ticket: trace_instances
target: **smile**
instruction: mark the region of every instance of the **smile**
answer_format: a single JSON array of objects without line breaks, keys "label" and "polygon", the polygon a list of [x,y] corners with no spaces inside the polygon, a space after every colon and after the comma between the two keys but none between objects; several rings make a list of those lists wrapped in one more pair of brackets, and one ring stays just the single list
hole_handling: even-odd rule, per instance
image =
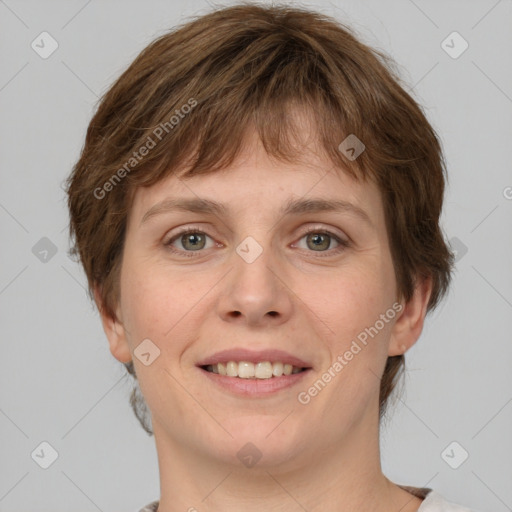
[{"label": "smile", "polygon": [[229,362],[203,366],[203,370],[224,376],[246,379],[265,379],[278,378],[284,375],[286,376],[299,373],[305,370],[305,368],[294,366],[288,363],[264,361],[255,363],[246,361],[227,361]]},{"label": "smile", "polygon": [[196,363],[202,375],[208,379],[209,384],[229,393],[247,398],[261,398],[269,396],[291,387],[298,385],[313,368],[313,364],[288,352],[271,348],[256,351],[241,347],[221,351],[206,357]]}]

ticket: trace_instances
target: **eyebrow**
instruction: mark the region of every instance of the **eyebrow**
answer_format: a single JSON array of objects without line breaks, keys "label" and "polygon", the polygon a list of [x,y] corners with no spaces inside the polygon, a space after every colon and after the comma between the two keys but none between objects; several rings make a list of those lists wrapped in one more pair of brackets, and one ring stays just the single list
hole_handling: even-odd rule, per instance
[{"label": "eyebrow", "polygon": [[[341,213],[345,212],[354,214],[373,227],[373,224],[368,214],[362,208],[344,200],[337,200],[318,198],[311,198],[309,199],[288,200],[279,211],[280,216],[293,215],[298,215],[310,213],[330,212]],[[226,205],[211,200],[198,198],[168,198],[151,207],[143,216],[140,225],[146,222],[151,218],[157,215],[174,211],[179,211],[208,214],[212,214],[216,216],[223,216],[229,215],[230,211]]]}]

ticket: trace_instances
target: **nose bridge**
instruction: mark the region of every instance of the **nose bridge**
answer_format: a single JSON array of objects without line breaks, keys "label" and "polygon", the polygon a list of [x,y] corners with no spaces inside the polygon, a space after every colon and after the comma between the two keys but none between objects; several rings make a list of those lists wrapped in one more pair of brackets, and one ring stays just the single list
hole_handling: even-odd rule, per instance
[{"label": "nose bridge", "polygon": [[[269,239],[262,243],[258,242],[254,236],[248,236],[236,247],[232,257],[232,267],[233,271],[229,273],[229,284],[220,307],[219,313],[226,319],[240,318],[250,324],[254,325],[271,321],[275,322],[284,321],[289,315],[291,311],[291,302],[288,290],[279,277],[279,260],[272,252]],[[261,239],[265,238],[263,233]]]}]

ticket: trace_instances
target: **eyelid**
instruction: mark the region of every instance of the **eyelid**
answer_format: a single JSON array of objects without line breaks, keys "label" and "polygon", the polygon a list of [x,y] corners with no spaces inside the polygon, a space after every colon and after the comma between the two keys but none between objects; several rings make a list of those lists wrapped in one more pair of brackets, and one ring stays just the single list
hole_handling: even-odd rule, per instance
[{"label": "eyelid", "polygon": [[[349,244],[350,238],[344,233],[340,234],[332,230],[335,228],[327,228],[320,224],[315,224],[317,225],[307,227],[301,230],[301,237],[312,232],[324,232],[338,237]],[[190,232],[199,232],[204,234],[212,238],[203,228],[197,225],[186,225],[182,228],[175,228],[179,230],[167,239],[166,243],[176,237]],[[166,236],[164,239],[168,237]]]},{"label": "eyelid", "polygon": [[172,235],[169,231],[164,237],[164,244],[167,244],[180,236],[191,232],[195,232],[204,234],[212,238],[205,230],[204,227],[200,227],[195,225],[190,225],[186,225],[181,227],[178,227],[172,230]]},{"label": "eyelid", "polygon": [[337,238],[344,243],[350,243],[350,239],[346,234],[342,234],[338,232],[335,228],[327,228],[321,225],[315,225],[313,226],[309,226],[301,233],[301,238],[306,235],[310,233],[325,233]]}]

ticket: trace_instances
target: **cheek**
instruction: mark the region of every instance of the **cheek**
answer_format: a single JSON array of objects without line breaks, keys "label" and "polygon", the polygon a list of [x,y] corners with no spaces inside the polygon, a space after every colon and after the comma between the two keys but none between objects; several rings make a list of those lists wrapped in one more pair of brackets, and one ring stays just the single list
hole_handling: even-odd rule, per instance
[{"label": "cheek", "polygon": [[368,267],[364,269],[350,268],[342,269],[321,280],[315,279],[313,283],[304,284],[302,297],[307,297],[307,302],[315,313],[331,327],[334,332],[348,333],[366,326],[370,321],[374,322],[389,306],[390,294],[387,290],[380,274]]},{"label": "cheek", "polygon": [[121,278],[122,304],[123,319],[134,342],[138,339],[147,337],[159,340],[171,329],[175,315],[179,314],[181,301],[177,298],[182,290],[175,283],[171,285],[171,280],[165,276],[165,273],[155,271],[147,264],[142,263],[138,265],[126,260]]},{"label": "cheek", "polygon": [[[362,371],[368,373],[369,367],[377,374],[387,355],[387,346],[392,325],[392,317],[386,318],[386,323],[379,319],[390,309],[394,301],[394,290],[393,275],[389,276],[387,265],[383,265],[382,260],[368,257],[355,264],[334,270],[329,276],[302,281],[298,295],[313,313],[310,318],[318,328],[318,332],[330,354],[330,360],[325,364],[332,364],[340,355],[347,364],[342,373],[354,376]],[[349,375],[337,380],[353,379]]]},{"label": "cheek", "polygon": [[168,268],[157,263],[145,262],[127,262],[125,269],[122,292],[123,317],[134,343],[147,337],[153,340],[162,348],[173,351],[180,349],[179,339],[187,339],[187,332],[191,325],[196,326],[201,324],[201,316],[204,312],[205,306],[211,299],[207,292],[213,288],[218,280],[218,276],[212,274],[206,275],[200,275],[196,272],[176,271],[170,272]]}]

